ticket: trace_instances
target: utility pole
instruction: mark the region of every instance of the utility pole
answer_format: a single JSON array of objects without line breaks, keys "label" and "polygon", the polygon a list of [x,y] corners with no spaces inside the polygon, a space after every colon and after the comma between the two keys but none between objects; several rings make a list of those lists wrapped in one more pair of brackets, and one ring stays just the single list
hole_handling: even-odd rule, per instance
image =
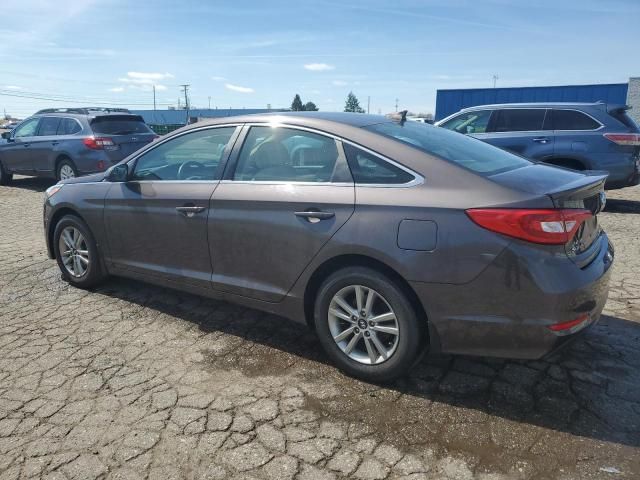
[{"label": "utility pole", "polygon": [[492,78],[493,78],[493,88],[496,88],[496,83],[499,78],[498,75],[494,74]]},{"label": "utility pole", "polygon": [[191,86],[188,84],[183,84],[179,86],[182,87],[184,94],[185,103],[186,115],[186,120],[185,124],[189,124],[189,107],[188,92],[188,88]]},{"label": "utility pole", "polygon": [[153,85],[153,98],[154,112],[156,109],[156,87],[157,86]]},{"label": "utility pole", "polygon": [[211,96],[208,96],[208,108],[210,111],[211,107]]},{"label": "utility pole", "polygon": [[370,96],[368,96],[367,99],[367,114],[371,113],[370,112]]},{"label": "utility pole", "polygon": [[399,99],[397,97],[395,100],[395,112],[398,112],[398,103]]}]

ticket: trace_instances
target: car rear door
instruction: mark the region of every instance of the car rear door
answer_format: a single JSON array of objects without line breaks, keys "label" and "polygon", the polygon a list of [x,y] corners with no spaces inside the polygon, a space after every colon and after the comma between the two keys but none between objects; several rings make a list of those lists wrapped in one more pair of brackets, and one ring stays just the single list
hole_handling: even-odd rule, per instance
[{"label": "car rear door", "polygon": [[61,118],[53,116],[45,116],[41,118],[38,128],[37,135],[31,143],[31,156],[35,173],[40,174],[53,172],[54,168],[53,164],[52,153],[58,143],[59,139],[57,135]]},{"label": "car rear door", "polygon": [[354,212],[354,185],[342,150],[335,139],[326,135],[296,127],[246,126],[239,146],[235,150],[222,182],[214,193],[211,203],[208,234],[213,262],[213,289],[271,302],[277,302],[283,298],[312,259]]},{"label": "car rear door", "polygon": [[473,135],[484,141],[498,147],[537,161],[544,160],[553,156],[554,152],[554,138],[553,131],[544,123],[548,110],[544,108],[505,108],[495,111],[486,133],[481,135]]},{"label": "car rear door", "polygon": [[208,288],[210,284],[212,270],[207,235],[207,221],[211,196],[218,185],[223,164],[236,137],[237,126],[196,129],[175,136],[147,151],[129,163],[132,172],[129,181],[114,183],[108,192],[105,201],[104,218],[108,243],[107,261],[116,268]]},{"label": "car rear door", "polygon": [[35,138],[40,118],[31,118],[22,123],[15,129],[9,142],[2,147],[2,157],[3,163],[10,172],[29,173],[33,172],[33,164],[31,150],[31,146],[32,142]]}]

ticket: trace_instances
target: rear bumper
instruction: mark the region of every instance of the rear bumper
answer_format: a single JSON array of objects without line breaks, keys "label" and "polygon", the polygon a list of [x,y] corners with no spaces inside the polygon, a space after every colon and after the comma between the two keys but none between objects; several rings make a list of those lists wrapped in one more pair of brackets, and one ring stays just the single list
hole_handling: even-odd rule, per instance
[{"label": "rear bumper", "polygon": [[[470,283],[459,285],[430,284],[413,282],[412,286],[423,304],[429,320],[432,348],[448,353],[530,359],[539,358],[556,349],[576,335],[598,321],[608,296],[610,270],[613,260],[613,250],[604,232],[598,240],[600,246],[598,256],[585,268],[581,269],[568,258],[549,251],[547,255],[530,255],[531,248],[515,242],[505,249],[486,270]],[[578,328],[562,332],[554,332],[548,326],[573,320],[587,313],[589,317]]]},{"label": "rear bumper", "polygon": [[609,168],[610,174],[605,184],[605,189],[614,189],[623,188],[640,184],[640,157],[636,154],[629,157],[628,155],[622,156],[624,158],[624,162],[614,165]]}]

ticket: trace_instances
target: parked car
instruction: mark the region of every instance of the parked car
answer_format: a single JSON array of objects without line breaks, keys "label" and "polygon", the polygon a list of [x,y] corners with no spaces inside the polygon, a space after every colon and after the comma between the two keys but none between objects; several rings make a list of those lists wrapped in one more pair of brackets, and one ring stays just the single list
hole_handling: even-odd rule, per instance
[{"label": "parked car", "polygon": [[134,115],[124,109],[74,108],[72,109],[52,109],[42,110],[22,122],[10,132],[3,133],[1,137],[7,141],[0,145],[0,184],[11,182],[13,174],[53,177],[59,180],[104,171],[157,137],[138,115]]},{"label": "parked car", "polygon": [[438,126],[470,135],[491,144],[538,161],[577,170],[603,170],[609,173],[606,188],[611,189],[637,185],[640,181],[640,128],[626,112],[630,107],[622,105],[612,105],[600,103],[539,103],[488,105],[467,108],[438,122]]},{"label": "parked car", "polygon": [[10,121],[6,123],[5,123],[1,126],[0,127],[2,129],[12,130],[14,128],[21,122],[17,121]]},{"label": "parked car", "polygon": [[613,249],[596,216],[605,204],[603,187],[607,174],[577,172],[536,163],[468,137],[434,126],[364,114],[300,112],[285,115],[252,115],[207,121],[183,128],[147,146],[103,173],[63,181],[47,190],[44,208],[44,229],[49,256],[56,259],[64,278],[79,288],[93,287],[109,275],[130,277],[271,312],[314,327],[327,354],[347,373],[370,380],[386,381],[405,373],[425,349],[444,352],[538,359],[598,320],[606,300]]}]

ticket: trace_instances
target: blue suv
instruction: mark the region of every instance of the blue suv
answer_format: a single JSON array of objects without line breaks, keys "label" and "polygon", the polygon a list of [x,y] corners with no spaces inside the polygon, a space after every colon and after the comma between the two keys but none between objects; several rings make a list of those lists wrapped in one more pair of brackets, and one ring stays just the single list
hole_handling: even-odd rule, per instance
[{"label": "blue suv", "polygon": [[623,105],[612,105],[599,102],[595,103],[537,103],[488,105],[466,108],[438,122],[438,126],[469,135],[491,144],[534,160],[576,170],[603,170],[609,173],[605,188],[614,189],[640,184],[640,129],[626,112],[630,107]]}]

